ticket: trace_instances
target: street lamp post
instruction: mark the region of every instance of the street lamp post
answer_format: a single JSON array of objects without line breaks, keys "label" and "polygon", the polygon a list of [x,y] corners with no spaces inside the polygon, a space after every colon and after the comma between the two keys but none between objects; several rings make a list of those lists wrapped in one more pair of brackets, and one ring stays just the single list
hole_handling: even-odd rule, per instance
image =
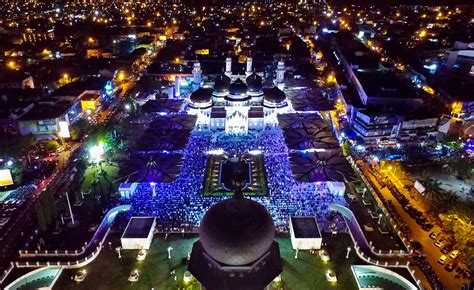
[{"label": "street lamp post", "polygon": [[382,217],[383,217],[382,213],[379,214],[378,225],[380,225]]},{"label": "street lamp post", "polygon": [[298,259],[299,248],[297,246],[295,254],[295,259]]},{"label": "street lamp post", "polygon": [[171,259],[171,252],[173,249],[170,245],[167,249],[168,253],[168,259]]},{"label": "street lamp post", "polygon": [[351,247],[349,247],[351,246],[347,247],[347,250],[346,259],[350,258],[349,257],[349,255],[351,251]]},{"label": "street lamp post", "polygon": [[72,227],[76,226],[77,225],[79,224],[75,222],[74,216],[73,214],[71,205],[68,192],[66,191],[65,193],[67,201],[69,211],[71,218],[71,222],[69,226]]}]

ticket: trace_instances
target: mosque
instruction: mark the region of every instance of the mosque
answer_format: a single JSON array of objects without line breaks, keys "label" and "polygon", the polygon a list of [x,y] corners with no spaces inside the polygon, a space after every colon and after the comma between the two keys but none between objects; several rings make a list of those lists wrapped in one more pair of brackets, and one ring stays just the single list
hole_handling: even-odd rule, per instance
[{"label": "mosque", "polygon": [[227,57],[224,73],[218,76],[213,83],[202,83],[201,67],[199,62],[193,63],[193,92],[189,99],[189,113],[198,116],[196,126],[197,130],[204,131],[210,130],[215,131],[224,131],[229,135],[246,135],[251,130],[258,130],[277,125],[277,114],[286,113],[291,108],[283,90],[284,84],[285,65],[283,61],[278,62],[275,79],[272,87],[263,87],[263,73],[256,73],[253,69],[253,59],[247,57],[245,76],[232,74],[232,59]]}]

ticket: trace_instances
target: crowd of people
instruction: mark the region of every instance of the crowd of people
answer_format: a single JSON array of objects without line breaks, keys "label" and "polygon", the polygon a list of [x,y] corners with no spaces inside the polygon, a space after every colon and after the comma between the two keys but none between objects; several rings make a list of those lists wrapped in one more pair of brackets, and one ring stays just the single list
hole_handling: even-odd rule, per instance
[{"label": "crowd of people", "polygon": [[[218,201],[226,198],[213,196],[206,197],[201,194],[203,187],[208,152],[224,151],[233,154],[244,154],[252,151],[264,155],[268,191],[268,195],[259,197],[249,197],[263,204],[272,215],[278,232],[287,232],[289,217],[315,215],[323,229],[335,228],[334,218],[330,213],[328,205],[332,203],[345,203],[344,198],[333,196],[324,183],[305,183],[294,181],[288,157],[288,149],[285,143],[283,135],[279,128],[270,128],[254,135],[243,137],[213,136],[209,134],[192,134],[185,153],[185,158],[180,174],[175,181],[170,183],[140,184],[132,197],[132,209],[131,214],[146,215],[157,217],[157,226],[159,231],[167,232],[196,231],[200,221],[208,208]],[[335,223],[343,228],[345,223]]]}]

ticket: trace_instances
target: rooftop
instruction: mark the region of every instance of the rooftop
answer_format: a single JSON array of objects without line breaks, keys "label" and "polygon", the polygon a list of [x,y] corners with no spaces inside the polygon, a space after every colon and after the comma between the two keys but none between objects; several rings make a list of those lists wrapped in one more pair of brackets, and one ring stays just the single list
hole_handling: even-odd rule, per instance
[{"label": "rooftop", "polygon": [[320,238],[322,237],[316,220],[316,217],[291,217],[291,222],[293,227],[295,238]]},{"label": "rooftop", "polygon": [[155,218],[153,217],[132,217],[129,222],[126,228],[122,237],[123,238],[147,238],[152,228]]},{"label": "rooftop", "polygon": [[41,120],[45,120],[57,118],[61,116],[67,110],[71,107],[71,101],[60,101],[53,103],[35,103],[34,107],[19,119],[22,121]]},{"label": "rooftop", "polygon": [[111,79],[107,77],[96,77],[92,78],[88,78],[84,80],[81,80],[70,83],[60,88],[53,93],[52,96],[78,96],[86,90],[90,90],[99,91],[103,89],[107,82]]},{"label": "rooftop", "polygon": [[368,97],[389,98],[408,99],[415,98],[419,98],[415,93],[408,85],[399,78],[392,72],[386,72],[378,70],[362,70],[358,69],[355,73]]}]

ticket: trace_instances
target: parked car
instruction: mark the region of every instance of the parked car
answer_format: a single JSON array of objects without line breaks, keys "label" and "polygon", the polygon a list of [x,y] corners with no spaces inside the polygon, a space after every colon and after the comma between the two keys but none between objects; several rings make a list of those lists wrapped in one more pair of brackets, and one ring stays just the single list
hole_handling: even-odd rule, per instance
[{"label": "parked car", "polygon": [[459,250],[454,250],[450,253],[449,257],[454,260],[455,259],[461,254]]},{"label": "parked car", "polygon": [[411,240],[410,243],[414,250],[419,250],[423,249],[423,247],[420,242],[419,242],[415,240]]},{"label": "parked car", "polygon": [[430,233],[429,237],[434,240],[436,240],[440,234],[440,232],[436,232],[434,231]]},{"label": "parked car", "polygon": [[445,270],[449,272],[453,271],[457,266],[457,262],[454,260],[450,260],[446,263],[445,268]]},{"label": "parked car", "polygon": [[434,244],[435,246],[439,248],[443,247],[446,243],[446,242],[445,240],[441,238],[442,239],[437,240]]},{"label": "parked car", "polygon": [[422,225],[422,229],[426,231],[430,231],[434,226],[435,225],[428,223],[426,223]]},{"label": "parked car", "polygon": [[419,225],[422,225],[427,223],[426,218],[424,217],[420,217],[416,219],[416,223]]},{"label": "parked car", "polygon": [[443,255],[439,258],[438,263],[442,265],[443,265],[447,262],[448,258],[446,255]]},{"label": "parked car", "polygon": [[448,244],[444,246],[441,250],[441,251],[443,254],[447,254],[451,251],[452,251],[453,248],[451,244]]}]

